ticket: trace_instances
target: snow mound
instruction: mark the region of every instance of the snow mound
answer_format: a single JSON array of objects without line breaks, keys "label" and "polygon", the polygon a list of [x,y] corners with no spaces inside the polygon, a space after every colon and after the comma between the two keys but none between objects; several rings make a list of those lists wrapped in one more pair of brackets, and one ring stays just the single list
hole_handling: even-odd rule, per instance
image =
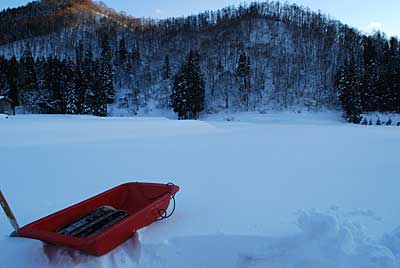
[{"label": "snow mound", "polygon": [[298,238],[302,245],[298,250],[299,255],[293,257],[298,259],[300,263],[306,263],[305,267],[396,267],[396,259],[393,251],[384,245],[372,240],[365,234],[361,225],[355,222],[345,221],[336,215],[313,212],[302,212],[298,219],[298,225],[302,232]]},{"label": "snow mound", "polygon": [[[327,268],[332,267],[366,267],[393,268],[397,267],[395,253],[389,248],[382,244],[370,240],[357,223],[343,222],[335,215],[313,212],[302,212],[298,217],[298,226],[301,231],[298,235],[277,237],[237,236],[221,235],[177,238],[161,245],[142,245],[141,267],[187,267],[188,262],[193,267],[250,267],[255,268],[260,267],[274,267],[278,268],[287,267]],[[399,252],[396,246],[395,251]]]},{"label": "snow mound", "polygon": [[158,244],[144,243],[140,241],[138,234],[108,254],[100,257],[89,256],[74,250],[47,245],[42,246],[39,242],[22,239],[8,238],[0,242],[9,242],[4,256],[10,260],[4,263],[16,264],[20,267],[42,267],[75,268],[96,267],[105,268],[144,267],[149,268],[172,267],[177,268],[189,266],[193,268],[208,267],[226,267],[249,268],[268,267],[273,268],[292,267],[323,268],[338,267],[344,268],[357,267],[396,268],[399,264],[400,248],[400,227],[391,234],[385,236],[382,243],[370,239],[363,231],[358,223],[343,221],[339,216],[328,213],[312,212],[301,212],[298,216],[298,225],[300,232],[296,235],[275,237],[227,235],[222,234],[214,235],[176,237]]},{"label": "snow mound", "polygon": [[396,257],[397,261],[397,266],[395,267],[400,267],[400,225],[399,227],[389,234],[384,235],[383,242],[385,246],[391,250]]},{"label": "snow mound", "polygon": [[378,120],[382,122],[381,123],[382,125],[386,125],[388,121],[391,121],[391,124],[389,125],[396,126],[399,124],[400,124],[400,114],[396,113],[380,113],[374,112],[372,113],[366,113],[361,115],[363,119],[365,118],[369,125],[370,122],[372,125],[376,125],[376,124]]}]

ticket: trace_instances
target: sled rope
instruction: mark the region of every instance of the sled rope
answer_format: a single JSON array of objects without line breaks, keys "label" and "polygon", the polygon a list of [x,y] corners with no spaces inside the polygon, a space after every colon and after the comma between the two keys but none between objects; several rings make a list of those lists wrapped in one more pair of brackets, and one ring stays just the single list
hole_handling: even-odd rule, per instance
[{"label": "sled rope", "polygon": [[[154,220],[155,221],[160,221],[171,217],[175,211],[176,205],[175,194],[174,194],[169,191],[162,194],[158,196],[152,197],[150,197],[146,196],[141,190],[142,195],[149,200],[155,200],[160,198],[168,194],[173,202],[173,207],[170,213],[168,214],[167,210],[163,209],[159,209],[157,212],[159,216],[160,217]],[[174,184],[170,182],[171,183],[167,183],[168,186],[174,186]]]},{"label": "sled rope", "polygon": [[159,208],[158,213],[160,217],[154,221],[160,221],[168,218],[172,216],[175,211],[176,205],[175,194],[173,194],[169,192],[166,193],[170,195],[172,202],[173,200],[173,207],[170,213],[167,216],[167,211],[164,209],[160,209]]}]

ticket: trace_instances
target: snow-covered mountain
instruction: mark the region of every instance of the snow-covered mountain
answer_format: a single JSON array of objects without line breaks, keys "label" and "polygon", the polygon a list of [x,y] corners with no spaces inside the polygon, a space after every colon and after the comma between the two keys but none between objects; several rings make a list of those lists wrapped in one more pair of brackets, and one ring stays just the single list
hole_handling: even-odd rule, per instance
[{"label": "snow-covered mountain", "polygon": [[[169,19],[158,21],[150,19],[137,19],[115,12],[101,3],[95,3],[89,0],[62,0],[54,1],[42,0],[17,9],[9,9],[0,13],[0,55],[10,58],[15,55],[19,59],[28,43],[35,58],[55,57],[76,59],[76,49],[78,42],[83,41],[84,48],[91,47],[95,58],[100,56],[101,37],[106,34],[110,41],[114,66],[114,81],[117,99],[109,108],[116,113],[136,113],[141,110],[169,109],[167,100],[170,94],[173,75],[177,72],[191,49],[198,52],[201,71],[205,82],[205,112],[217,112],[223,110],[244,110],[240,105],[239,86],[237,82],[237,66],[240,55],[244,54],[249,57],[250,70],[249,77],[250,84],[249,109],[254,110],[305,108],[315,110],[338,107],[337,93],[334,87],[334,78],[338,67],[351,56],[359,57],[361,51],[359,44],[362,36],[356,30],[326,16],[295,5],[282,4],[278,2],[254,3],[248,6],[230,7],[187,17]],[[169,57],[172,77],[166,83],[162,76],[162,68],[165,57]],[[125,66],[118,64],[121,51],[128,56],[136,57],[134,66],[128,62]]]}]

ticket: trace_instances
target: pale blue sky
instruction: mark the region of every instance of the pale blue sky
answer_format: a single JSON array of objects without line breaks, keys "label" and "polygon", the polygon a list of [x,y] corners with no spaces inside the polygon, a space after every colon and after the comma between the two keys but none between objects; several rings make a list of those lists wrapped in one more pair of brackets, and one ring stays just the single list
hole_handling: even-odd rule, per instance
[{"label": "pale blue sky", "polygon": [[[375,0],[289,0],[288,2],[310,7],[314,11],[320,10],[324,13],[328,14],[341,21],[364,31],[368,31],[371,28],[380,28],[389,35],[395,35],[400,36],[400,0],[383,0],[379,1]],[[246,1],[238,0],[143,0],[102,0],[109,6],[119,11],[124,11],[128,14],[138,17],[146,17],[163,18],[173,16],[177,16],[195,14],[205,10],[214,10],[229,5],[236,5]],[[28,0],[0,0],[0,9],[27,4]]]}]

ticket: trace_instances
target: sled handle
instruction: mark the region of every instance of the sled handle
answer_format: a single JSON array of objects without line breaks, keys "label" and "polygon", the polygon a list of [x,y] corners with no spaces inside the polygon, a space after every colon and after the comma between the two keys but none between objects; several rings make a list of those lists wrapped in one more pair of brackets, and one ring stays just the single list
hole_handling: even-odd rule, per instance
[{"label": "sled handle", "polygon": [[19,226],[15,217],[7,201],[1,191],[0,189],[0,202],[1,206],[3,209],[11,224],[15,231],[12,235],[17,233],[19,229]]}]

